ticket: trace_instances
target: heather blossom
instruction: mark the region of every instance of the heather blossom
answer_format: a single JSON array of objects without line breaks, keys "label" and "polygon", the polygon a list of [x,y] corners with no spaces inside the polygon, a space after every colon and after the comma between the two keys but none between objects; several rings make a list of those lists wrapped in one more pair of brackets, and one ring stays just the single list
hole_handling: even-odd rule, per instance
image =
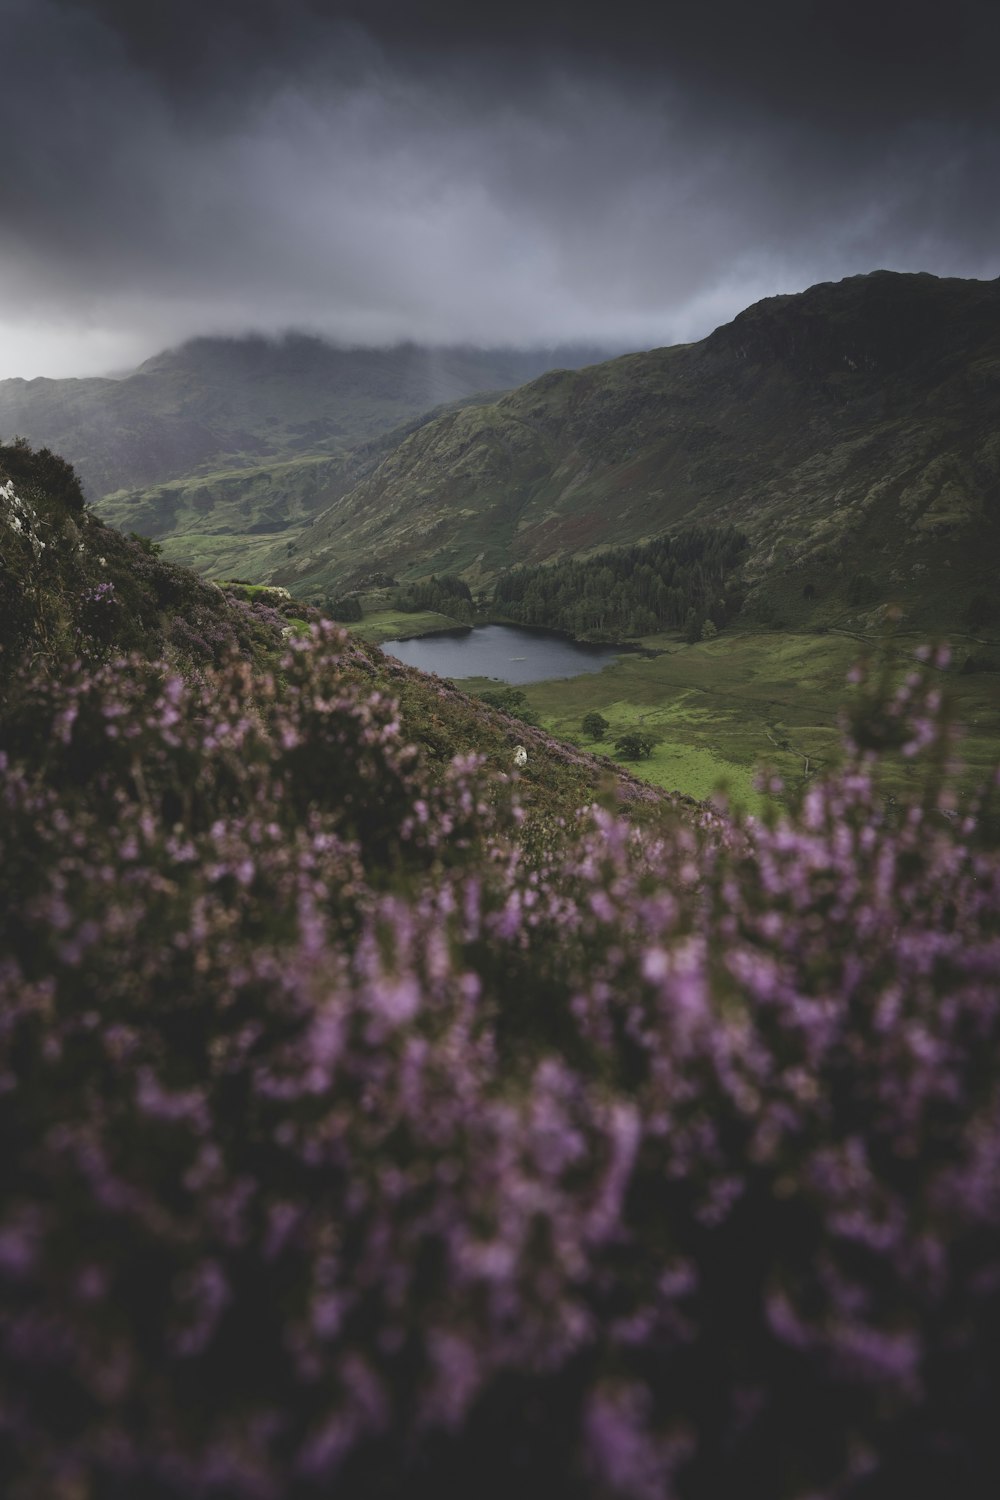
[{"label": "heather blossom", "polygon": [[[941,657],[924,661],[894,698],[861,680],[842,767],[769,822],[671,806],[641,824],[596,805],[537,846],[525,834],[512,782],[472,755],[433,765],[344,634],[316,626],[269,675],[233,655],[188,677],[137,656],[75,666],[61,681],[25,680],[12,693],[0,734],[0,1120],[5,1145],[0,1213],[0,1468],[16,1500],[67,1494],[90,1500],[284,1500],[412,1494],[703,1500],[992,1496],[1000,1479],[995,1403],[1000,1383],[1000,864],[991,835],[991,798],[950,818],[951,729],[936,698]],[[889,810],[878,788],[879,759],[895,746],[927,770],[912,804]]]}]

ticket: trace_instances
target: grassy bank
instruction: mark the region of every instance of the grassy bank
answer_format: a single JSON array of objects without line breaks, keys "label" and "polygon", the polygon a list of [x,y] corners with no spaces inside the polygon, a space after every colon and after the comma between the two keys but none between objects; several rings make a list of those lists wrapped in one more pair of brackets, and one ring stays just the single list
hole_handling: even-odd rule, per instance
[{"label": "grassy bank", "polygon": [[349,627],[352,633],[364,640],[379,645],[388,640],[405,639],[432,634],[439,631],[464,628],[462,623],[446,615],[432,611],[407,612],[387,606],[370,611],[366,606],[363,620]]}]

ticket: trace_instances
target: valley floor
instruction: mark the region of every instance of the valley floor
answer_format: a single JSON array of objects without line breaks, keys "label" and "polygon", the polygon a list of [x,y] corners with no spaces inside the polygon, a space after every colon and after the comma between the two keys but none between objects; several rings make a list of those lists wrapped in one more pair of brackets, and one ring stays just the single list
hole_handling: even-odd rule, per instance
[{"label": "valley floor", "polygon": [[[657,785],[700,798],[724,796],[751,811],[760,812],[765,802],[756,785],[761,772],[769,769],[791,788],[837,761],[839,747],[838,715],[852,692],[846,676],[859,657],[879,646],[845,633],[811,634],[774,631],[728,630],[712,641],[689,646],[674,633],[645,637],[640,643],[649,654],[627,653],[599,673],[526,685],[527,700],[546,732],[584,747],[611,752],[617,736],[641,728],[657,741],[651,757],[630,765],[635,773]],[[967,651],[957,648],[954,667],[942,678],[962,732],[959,747],[962,791],[970,792],[987,778],[1000,759],[1000,674],[959,671]],[[389,640],[405,619],[407,635],[441,629],[445,617],[385,615],[367,617],[359,631],[369,639]],[[922,638],[897,636],[886,649],[894,680],[907,672]],[[603,715],[611,727],[598,745],[580,731],[583,716],[593,710]],[[915,772],[900,758],[886,779],[886,792],[902,792]],[[458,684],[473,693],[497,685],[489,680],[472,678]]]}]

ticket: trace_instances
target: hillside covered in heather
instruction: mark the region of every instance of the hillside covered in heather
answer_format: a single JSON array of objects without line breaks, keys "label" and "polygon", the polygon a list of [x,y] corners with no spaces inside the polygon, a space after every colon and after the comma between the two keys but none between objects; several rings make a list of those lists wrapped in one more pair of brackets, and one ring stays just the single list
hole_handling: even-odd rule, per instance
[{"label": "hillside covered in heather", "polygon": [[[948,653],[919,649],[901,682],[861,668],[846,688],[841,765],[757,822],[658,795],[326,625],[231,600],[93,520],[65,463],[21,448],[0,453],[0,547],[5,561],[0,763],[0,1475],[16,1500],[298,1500],[527,1495],[565,1500],[802,1500],[992,1497],[1000,1478],[994,1395],[1000,1384],[1000,1071],[1000,872],[995,779],[957,815],[949,781],[956,744],[941,703]],[[880,762],[894,751],[919,770],[906,804],[881,796]],[[524,772],[511,767],[514,741],[529,747]],[[174,625],[176,605],[205,650]]]}]

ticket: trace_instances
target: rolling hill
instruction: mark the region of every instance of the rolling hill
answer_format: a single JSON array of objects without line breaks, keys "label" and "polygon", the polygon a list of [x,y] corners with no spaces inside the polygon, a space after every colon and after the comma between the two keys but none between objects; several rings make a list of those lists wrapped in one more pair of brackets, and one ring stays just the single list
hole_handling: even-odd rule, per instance
[{"label": "rolling hill", "polygon": [[271,462],[323,456],[342,460],[347,452],[437,406],[518,385],[556,364],[579,363],[599,356],[592,348],[524,351],[402,345],[384,349],[342,349],[314,337],[293,334],[283,338],[200,338],[155,356],[122,378],[7,380],[0,382],[0,437],[17,435],[61,453],[77,470],[91,500],[127,491],[126,505],[144,506],[146,490],[191,475],[266,468]]},{"label": "rolling hill", "polygon": [[879,272],[760,302],[699,343],[634,354],[583,369],[550,372],[489,404],[453,410],[415,430],[302,534],[293,555],[279,545],[258,559],[263,574],[307,594],[350,583],[362,565],[409,579],[447,570],[484,585],[512,563],[536,563],[654,536],[693,521],[739,524],[750,536],[748,616],[769,623],[821,623],[851,609],[897,602],[916,626],[956,619],[976,598],[992,595],[1000,541],[1000,284]]}]

